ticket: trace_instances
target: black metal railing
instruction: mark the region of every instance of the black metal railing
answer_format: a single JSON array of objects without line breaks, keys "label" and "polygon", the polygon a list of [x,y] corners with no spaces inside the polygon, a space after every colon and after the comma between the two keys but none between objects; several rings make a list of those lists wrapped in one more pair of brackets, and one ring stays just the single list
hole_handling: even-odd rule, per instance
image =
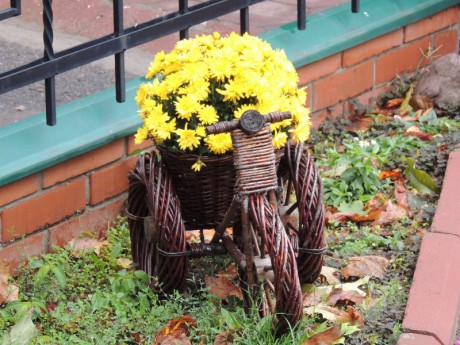
[{"label": "black metal railing", "polygon": [[16,16],[21,14],[21,0],[10,0],[10,8],[8,8],[4,10],[0,10],[0,20],[3,20],[11,17]]},{"label": "black metal railing", "polygon": [[[112,34],[84,43],[57,53],[53,49],[53,15],[52,0],[43,0],[43,25],[44,54],[43,59],[37,60],[4,73],[0,74],[0,94],[20,88],[38,81],[45,80],[46,118],[46,123],[51,126],[56,125],[55,75],[113,55],[115,59],[115,77],[116,99],[119,103],[125,101],[125,79],[124,52],[129,49],[170,34],[179,32],[181,39],[188,37],[189,28],[204,22],[240,10],[240,33],[249,32],[249,6],[266,0],[211,0],[190,7],[187,0],[178,0],[178,11],[169,14],[149,21],[134,27],[123,28],[123,0],[113,0],[113,6],[114,30]],[[0,12],[0,21],[21,14],[21,0],[10,0],[10,8]],[[297,0],[297,25],[299,30],[304,30],[306,26],[306,0]],[[359,8],[359,0],[352,0],[352,11],[357,12]]]}]

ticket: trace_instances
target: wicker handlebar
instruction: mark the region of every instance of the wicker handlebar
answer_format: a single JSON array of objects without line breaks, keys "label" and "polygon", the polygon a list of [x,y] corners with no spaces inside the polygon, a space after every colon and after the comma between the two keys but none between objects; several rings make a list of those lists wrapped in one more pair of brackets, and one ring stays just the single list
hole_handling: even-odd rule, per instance
[{"label": "wicker handlebar", "polygon": [[[206,127],[207,134],[216,134],[226,132],[230,132],[235,129],[239,127],[241,121],[236,119],[231,121],[223,121]],[[278,112],[272,112],[264,116],[265,123],[273,123],[282,121],[291,118],[291,112],[282,112],[276,111]]]}]

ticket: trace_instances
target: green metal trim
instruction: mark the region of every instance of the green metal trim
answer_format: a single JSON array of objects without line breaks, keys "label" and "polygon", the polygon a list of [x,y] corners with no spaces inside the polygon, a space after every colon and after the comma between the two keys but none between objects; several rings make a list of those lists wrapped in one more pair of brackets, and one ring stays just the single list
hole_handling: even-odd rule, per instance
[{"label": "green metal trim", "polygon": [[[58,126],[51,127],[45,126],[45,116],[40,114],[20,122],[0,128],[0,186],[5,185],[74,157],[92,150],[133,133],[142,123],[137,114],[137,106],[134,100],[136,90],[143,79],[136,79],[127,83],[127,102],[119,104],[114,100],[115,90],[111,88],[59,107],[58,112]],[[297,31],[295,22],[265,33],[260,36],[271,43],[274,48],[284,49],[295,66],[299,67],[336,53],[407,25],[458,4],[458,0],[361,0],[360,13],[352,14],[348,3],[341,5],[318,14],[307,17],[307,27],[305,31]]]},{"label": "green metal trim", "polygon": [[305,32],[297,30],[296,23],[291,23],[260,35],[260,37],[269,42],[274,48],[283,49],[296,67],[300,67],[334,54],[410,24],[453,6],[458,5],[460,0],[360,0],[360,13],[351,13],[350,7],[348,3],[311,16],[307,16],[307,23]]},{"label": "green metal trim", "polygon": [[70,103],[58,107],[58,125],[51,127],[46,125],[44,113],[39,114],[25,120],[0,128],[0,159],[0,186],[7,184],[89,151],[135,132],[142,122],[137,113],[137,106],[134,100],[136,91],[143,79],[136,79],[127,83],[126,103],[116,103],[115,98],[115,89],[111,88]]}]

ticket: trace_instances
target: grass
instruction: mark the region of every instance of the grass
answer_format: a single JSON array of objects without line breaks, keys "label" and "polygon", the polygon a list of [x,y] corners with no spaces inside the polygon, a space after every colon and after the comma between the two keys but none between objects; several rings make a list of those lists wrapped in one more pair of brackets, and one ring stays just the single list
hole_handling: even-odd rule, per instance
[{"label": "grass", "polygon": [[[212,344],[217,336],[229,330],[234,330],[232,335],[234,344],[286,344],[301,343],[306,333],[292,331],[280,339],[274,339],[270,318],[261,319],[257,313],[246,314],[243,308],[236,303],[229,304],[225,307],[211,295],[207,293],[202,281],[197,281],[191,274],[189,283],[190,289],[183,294],[177,292],[163,298],[149,290],[149,277],[142,271],[123,267],[125,260],[130,260],[130,248],[129,232],[125,218],[121,220],[107,232],[108,244],[97,254],[92,250],[80,253],[71,247],[55,248],[54,254],[46,254],[40,258],[31,258],[13,282],[20,287],[19,299],[3,306],[0,310],[0,340],[8,334],[11,327],[32,311],[32,319],[38,331],[31,344],[152,344],[158,332],[173,318],[189,314],[196,322],[197,328],[190,328],[189,338],[192,343]],[[308,331],[313,325],[312,320],[305,319],[300,327]]]},{"label": "grass", "polygon": [[[163,298],[149,290],[149,279],[145,273],[126,266],[126,260],[130,259],[130,242],[126,219],[120,218],[117,224],[107,232],[108,244],[97,253],[93,249],[81,252],[72,247],[56,248],[54,253],[32,258],[20,271],[14,282],[20,289],[19,299],[0,308],[0,339],[6,336],[12,327],[32,310],[32,319],[37,331],[31,343],[36,344],[152,344],[156,336],[170,319],[190,315],[198,326],[189,328],[189,340],[194,344],[212,344],[217,337],[229,331],[234,344],[302,344],[311,336],[314,328],[332,326],[319,316],[304,317],[301,324],[283,337],[276,339],[271,330],[271,318],[260,318],[257,312],[247,314],[237,299],[219,301],[208,293],[200,276],[192,272],[189,276],[189,287],[183,295],[177,292]],[[328,241],[331,252],[326,258],[327,265],[339,267],[347,257],[357,254],[393,251],[392,272],[382,281],[373,278],[365,287],[369,295],[379,302],[370,306],[362,306],[356,309],[364,316],[367,325],[374,325],[364,332],[353,332],[355,339],[366,339],[371,344],[393,344],[401,324],[397,318],[385,324],[385,334],[374,327],[378,315],[388,314],[390,309],[405,305],[410,279],[405,275],[405,271],[412,271],[415,260],[413,248],[407,246],[414,228],[405,222],[395,224],[392,237],[384,235],[376,228],[366,227],[362,229],[350,222],[345,228],[333,223],[327,229]],[[202,271],[203,267],[215,269],[208,259],[194,264]],[[228,258],[223,257],[221,263],[228,264]],[[343,333],[351,325],[344,324]]]}]

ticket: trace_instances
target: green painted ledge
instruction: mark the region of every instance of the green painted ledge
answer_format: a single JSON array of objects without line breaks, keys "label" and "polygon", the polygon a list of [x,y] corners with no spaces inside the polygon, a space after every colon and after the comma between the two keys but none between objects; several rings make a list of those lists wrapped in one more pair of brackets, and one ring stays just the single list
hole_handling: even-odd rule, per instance
[{"label": "green painted ledge", "polygon": [[116,103],[114,87],[58,107],[57,113],[57,125],[52,127],[45,124],[45,114],[41,113],[25,120],[0,128],[0,186],[7,184],[79,155],[87,152],[133,133],[141,125],[141,121],[137,114],[137,106],[134,99],[138,87],[143,79],[136,79],[128,82],[126,86],[126,103]]},{"label": "green painted ledge", "polygon": [[351,13],[351,6],[347,3],[315,15],[307,17],[306,31],[298,31],[294,22],[259,35],[270,43],[275,48],[284,49],[287,55],[296,67],[300,67],[367,41],[427,17],[448,8],[459,4],[459,0],[360,0],[360,13]]},{"label": "green painted ledge", "polygon": [[[127,83],[126,103],[116,103],[113,88],[108,89],[62,106],[58,107],[57,125],[53,127],[45,126],[45,114],[39,114],[23,121],[0,128],[0,186],[10,183],[76,156],[92,150],[135,132],[142,123],[137,115],[137,107],[134,101],[135,92],[143,79],[136,79]],[[359,14],[352,14],[348,3],[308,17],[306,31],[297,31],[295,22],[262,34],[261,37],[271,43],[273,47],[283,49],[296,67],[303,66],[419,20],[440,11],[458,4],[458,0],[362,0]]]}]

